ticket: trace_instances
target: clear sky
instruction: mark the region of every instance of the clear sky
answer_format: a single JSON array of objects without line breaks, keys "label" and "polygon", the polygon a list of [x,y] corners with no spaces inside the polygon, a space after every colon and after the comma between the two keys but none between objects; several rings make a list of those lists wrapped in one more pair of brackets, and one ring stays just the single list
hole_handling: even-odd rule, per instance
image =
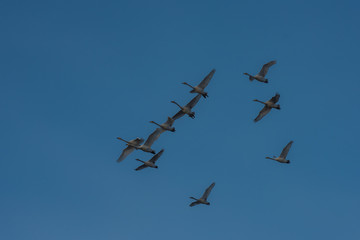
[{"label": "clear sky", "polygon": [[[183,1],[35,1],[19,1],[1,0],[0,5],[0,105],[1,113],[0,190],[0,240],[99,240],[138,240],[142,239],[173,240],[193,239],[264,240],[360,239],[359,217],[360,213],[359,100],[360,83],[358,74],[360,49],[359,14],[360,1]],[[197,117],[193,120],[186,116],[175,122],[176,133],[165,132],[153,146],[156,151],[166,149],[158,162],[159,168],[134,171],[139,164],[134,158],[148,160],[152,155],[137,150],[119,165],[116,160],[126,145],[115,137],[130,139],[147,136],[156,128],[149,121],[163,122],[179,110],[170,100],[185,104],[194,96],[182,82],[198,84],[213,67],[217,70],[207,89],[210,98],[200,100],[195,109]],[[252,121],[263,106],[252,99],[269,100],[276,92],[280,93],[281,111],[274,110],[256,124]],[[268,73],[269,84],[250,82],[242,72],[257,73],[263,64],[271,60],[278,60]],[[210,206],[202,205],[190,208],[190,196],[199,197],[214,180],[216,184],[209,198]],[[292,164],[281,164],[264,157],[278,155],[290,140],[295,141],[288,156]]]}]

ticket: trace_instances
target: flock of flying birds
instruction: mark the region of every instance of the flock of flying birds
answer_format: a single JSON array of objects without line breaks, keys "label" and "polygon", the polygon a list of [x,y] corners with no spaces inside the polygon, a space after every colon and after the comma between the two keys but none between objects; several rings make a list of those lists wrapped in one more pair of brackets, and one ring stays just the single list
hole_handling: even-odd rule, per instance
[{"label": "flock of flying birds", "polygon": [[[130,154],[135,150],[140,150],[154,154],[154,156],[148,161],[137,159],[135,159],[143,164],[135,169],[137,171],[150,167],[151,168],[158,168],[156,161],[160,158],[164,151],[164,149],[156,153],[151,147],[155,141],[159,138],[161,134],[167,131],[175,132],[175,128],[173,127],[174,121],[186,115],[193,119],[195,118],[195,114],[192,110],[199,101],[201,97],[205,98],[209,97],[205,89],[215,73],[215,68],[196,86],[193,86],[185,82],[181,83],[193,89],[189,92],[197,94],[189,103],[184,106],[179,105],[176,101],[170,101],[176,105],[181,109],[172,117],[168,117],[166,122],[159,124],[153,121],[149,121],[159,127],[154,132],[150,134],[143,145],[144,139],[138,138],[128,141],[125,140],[119,137],[117,139],[124,141],[127,146],[117,160],[117,162],[121,162]],[[263,108],[253,122],[258,122],[274,108],[280,110],[280,105],[276,103],[279,102],[280,94],[276,93],[271,99],[265,102],[255,99],[254,101],[264,104]],[[256,80],[263,83],[268,83],[268,79],[265,77],[270,67],[277,63],[275,61],[271,61],[263,65],[263,66],[259,73],[253,76],[247,73],[243,74],[248,76],[250,81]],[[214,181],[205,191],[199,199],[193,197],[189,197],[195,201],[190,204],[190,207],[200,204],[210,205],[207,199],[211,191],[215,185]],[[283,149],[279,157],[266,157],[266,159],[270,159],[282,163],[290,163],[290,160],[286,159],[289,151],[292,145],[293,141],[290,141]]]}]

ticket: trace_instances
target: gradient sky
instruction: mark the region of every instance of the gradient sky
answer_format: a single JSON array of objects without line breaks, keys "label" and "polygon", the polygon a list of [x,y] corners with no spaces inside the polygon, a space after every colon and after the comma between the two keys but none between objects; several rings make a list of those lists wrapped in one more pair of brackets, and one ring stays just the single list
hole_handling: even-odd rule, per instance
[{"label": "gradient sky", "polygon": [[[359,12],[360,3],[356,1],[144,1],[20,1],[1,0],[0,5],[0,107],[1,111],[0,204],[0,238],[8,240],[88,240],[193,239],[264,240],[360,239],[359,216],[360,212],[359,103],[360,82],[358,73],[360,49]],[[196,119],[184,117],[175,122],[176,133],[165,132],[153,146],[155,150],[166,149],[158,162],[159,168],[133,171],[139,164],[134,158],[149,159],[151,155],[137,150],[119,165],[116,160],[126,145],[115,137],[129,138],[146,137],[156,128],[149,121],[162,122],[179,110],[170,100],[184,104],[195,96],[180,82],[199,83],[213,67],[217,70],[207,89],[210,98],[200,100],[195,109]],[[252,99],[267,100],[277,92],[281,93],[281,111],[274,110],[255,125],[253,120],[262,107]],[[269,70],[269,84],[250,82],[242,72],[257,73],[263,64],[274,59],[278,63]],[[190,196],[199,197],[213,180],[217,183],[209,198],[210,206],[189,207]],[[288,156],[292,164],[281,164],[264,158],[278,154],[290,140],[295,140]]]}]

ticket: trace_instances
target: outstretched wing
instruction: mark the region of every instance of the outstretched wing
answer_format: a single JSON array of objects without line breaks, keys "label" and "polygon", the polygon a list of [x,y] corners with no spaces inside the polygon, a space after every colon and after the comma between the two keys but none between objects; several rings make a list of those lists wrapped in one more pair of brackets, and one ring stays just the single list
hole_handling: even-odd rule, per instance
[{"label": "outstretched wing", "polygon": [[214,68],[201,82],[198,86],[199,87],[203,89],[205,89],[209,83],[213,76],[216,70]]},{"label": "outstretched wing", "polygon": [[201,94],[199,94],[191,100],[186,106],[187,107],[191,109],[196,105],[201,97]]},{"label": "outstretched wing", "polygon": [[272,110],[270,109],[272,108],[265,106],[264,107],[260,112],[256,118],[255,117],[254,122],[258,122],[259,121]]},{"label": "outstretched wing", "polygon": [[137,171],[141,170],[145,168],[146,168],[148,167],[144,164],[135,169],[135,171]]},{"label": "outstretched wing", "polygon": [[120,156],[117,160],[117,162],[120,162],[124,160],[129,154],[133,152],[135,148],[131,146],[127,146],[129,147],[125,148]]},{"label": "outstretched wing", "polygon": [[160,157],[164,151],[164,149],[163,149],[160,151],[149,160],[149,162],[155,163]]},{"label": "outstretched wing", "polygon": [[281,153],[280,156],[282,158],[286,159],[287,156],[290,149],[292,145],[293,141],[290,141],[284,148]]},{"label": "outstretched wing", "polygon": [[202,197],[201,198],[205,200],[207,200],[208,197],[211,191],[215,185],[215,182],[213,182],[205,191]]},{"label": "outstretched wing", "polygon": [[180,118],[186,114],[181,110],[175,114],[172,118],[174,120],[176,120]]},{"label": "outstretched wing", "polygon": [[195,201],[193,202],[188,206],[192,207],[197,205],[200,204],[198,201]]},{"label": "outstretched wing", "polygon": [[165,124],[170,125],[168,126],[172,126],[174,122],[174,119],[169,117],[168,118]]},{"label": "outstretched wing", "polygon": [[144,139],[140,138],[137,138],[131,141],[129,141],[135,145],[139,145],[144,142]]},{"label": "outstretched wing", "polygon": [[269,62],[265,64],[264,64],[262,68],[258,74],[259,75],[265,77],[265,76],[267,73],[270,67],[274,65],[275,63],[276,65],[276,61],[271,61]]},{"label": "outstretched wing", "polygon": [[151,134],[150,134],[146,141],[144,145],[145,145],[149,147],[151,147],[153,143],[157,140],[163,131],[162,128],[158,128]]},{"label": "outstretched wing", "polygon": [[269,101],[273,103],[277,103],[279,101],[280,95],[279,93],[275,93],[277,94],[269,100]]}]

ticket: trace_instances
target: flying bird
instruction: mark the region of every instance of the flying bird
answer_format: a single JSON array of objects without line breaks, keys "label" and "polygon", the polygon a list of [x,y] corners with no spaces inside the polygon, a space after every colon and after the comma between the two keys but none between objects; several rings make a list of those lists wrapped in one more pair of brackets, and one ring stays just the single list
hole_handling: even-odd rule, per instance
[{"label": "flying bird", "polygon": [[262,109],[258,115],[254,120],[254,122],[258,122],[260,120],[271,111],[272,107],[273,108],[280,110],[280,105],[275,103],[279,102],[280,94],[276,93],[276,95],[269,100],[265,102],[260,101],[256,99],[252,101],[254,101],[259,102],[265,105],[263,109]]},{"label": "flying bird", "polygon": [[274,156],[273,158],[270,157],[266,157],[266,159],[269,159],[277,161],[281,163],[288,163],[289,165],[290,161],[291,160],[286,159],[286,158],[291,147],[293,143],[293,141],[290,141],[284,148],[281,153],[279,157]]},{"label": "flying bird", "polygon": [[135,159],[138,161],[142,162],[143,164],[135,169],[137,171],[141,170],[148,167],[154,168],[158,168],[158,167],[155,163],[160,157],[164,151],[164,149],[163,149],[155,155],[148,161],[143,161],[139,159]]},{"label": "flying bird", "polygon": [[176,120],[180,118],[186,114],[190,117],[194,119],[195,117],[195,112],[192,112],[192,108],[197,104],[202,95],[200,94],[199,94],[191,100],[187,105],[183,107],[179,105],[179,104],[174,101],[170,101],[173,103],[177,105],[181,110],[172,117],[173,120]]},{"label": "flying bird", "polygon": [[151,148],[152,144],[157,140],[162,132],[162,130],[161,128],[157,128],[153,133],[151,133],[145,142],[145,143],[139,146],[135,147],[135,149],[139,149],[145,152],[148,152],[153,154],[157,153],[152,149]]},{"label": "flying bird", "polygon": [[195,200],[195,202],[193,202],[188,206],[192,207],[196,205],[201,204],[210,205],[210,202],[207,201],[207,199],[211,191],[215,185],[215,182],[213,182],[205,191],[201,198],[199,199],[193,198],[195,197],[191,197],[189,198]]},{"label": "flying bird", "polygon": [[201,94],[204,98],[208,97],[208,94],[204,90],[207,86],[212,78],[216,70],[214,68],[200,83],[200,84],[194,87],[189,84],[185,82],[181,83],[188,86],[192,88],[193,89],[189,92],[192,93],[196,93]]},{"label": "flying bird", "polygon": [[169,117],[168,117],[167,121],[165,123],[161,124],[161,125],[153,121],[151,121],[149,122],[159,126],[163,131],[168,131],[175,132],[175,128],[173,127],[172,126],[174,122],[174,119],[173,119]]},{"label": "flying bird", "polygon": [[140,146],[140,144],[145,140],[141,138],[137,138],[130,141],[127,141],[119,137],[116,139],[118,139],[127,143],[127,147],[125,148],[120,156],[117,160],[117,162],[121,162],[122,161],[131,153],[138,147]]},{"label": "flying bird", "polygon": [[247,73],[245,73],[243,74],[249,76],[249,80],[252,81],[255,79],[256,80],[264,83],[268,83],[268,79],[265,78],[266,75],[270,67],[277,63],[275,62],[277,61],[271,61],[267,63],[263,65],[263,66],[259,73],[254,76],[251,75]]}]

